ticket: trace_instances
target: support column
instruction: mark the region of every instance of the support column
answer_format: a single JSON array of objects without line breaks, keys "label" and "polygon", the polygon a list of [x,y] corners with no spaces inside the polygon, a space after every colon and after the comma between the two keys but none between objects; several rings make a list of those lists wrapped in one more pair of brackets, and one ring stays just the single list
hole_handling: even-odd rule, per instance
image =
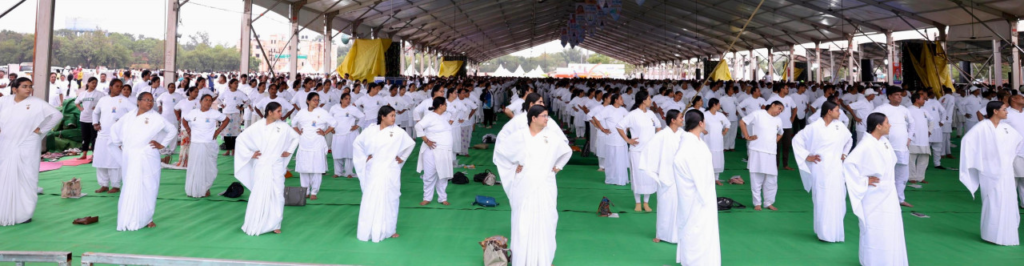
[{"label": "support column", "polygon": [[[994,79],[994,85],[997,86],[1002,86],[1003,82],[1002,73],[1002,60],[1000,48],[1001,48],[1001,41],[997,39],[992,40],[993,50],[993,71],[991,75]],[[990,82],[993,82],[991,79]]]},{"label": "support column", "polygon": [[847,50],[847,82],[852,83],[855,81],[854,73],[853,69],[854,65],[854,52],[853,47],[854,49],[853,34],[847,36],[848,45]]},{"label": "support column", "polygon": [[406,68],[406,57],[405,42],[400,40],[399,43],[399,49],[400,63],[398,71],[398,75],[401,76],[405,75],[404,71]]},{"label": "support column", "polygon": [[1011,32],[1010,36],[1011,46],[1011,56],[1012,60],[1011,67],[1011,85],[1013,90],[1019,90],[1022,82],[1021,77],[1021,65],[1020,56],[1018,48],[1019,47],[1018,28],[1018,20],[1014,19],[1009,22]]},{"label": "support column", "polygon": [[164,66],[163,81],[166,82],[176,81],[176,64],[177,34],[177,28],[180,5],[177,1],[168,1],[166,20],[167,18],[166,27],[164,57]]},{"label": "support column", "polygon": [[895,52],[895,45],[893,36],[891,31],[886,31],[885,33],[887,54],[886,75],[887,85],[896,85],[894,80]]},{"label": "support column", "polygon": [[251,52],[251,43],[250,45],[251,36],[252,0],[243,0],[243,8],[241,28],[241,36],[239,44],[240,54],[240,67],[239,69],[240,73],[245,74],[249,72],[249,61]]},{"label": "support column", "polygon": [[795,49],[795,45],[790,45],[789,53],[788,53],[787,80],[788,82],[792,82],[796,80],[795,73],[795,61],[794,63],[795,57],[794,58]]},{"label": "support column", "polygon": [[773,51],[772,47],[767,49],[768,53],[768,71],[766,74],[769,79],[768,81],[770,82],[774,81],[774,58]]},{"label": "support column", "polygon": [[837,73],[834,62],[835,64],[834,56],[830,47],[828,50],[828,53],[830,57],[830,78],[830,82],[834,84],[836,81],[835,77]]},{"label": "support column", "polygon": [[33,54],[33,72],[32,76],[33,84],[33,95],[40,98],[44,101],[47,101],[49,94],[49,88],[50,62],[52,51],[53,26],[55,5],[55,0],[37,0],[35,28],[35,38]]},{"label": "support column", "polygon": [[322,53],[323,59],[322,64],[324,76],[329,77],[334,71],[334,64],[332,64],[332,55],[331,51],[333,51],[332,46],[333,27],[332,23],[337,13],[333,12],[324,15],[325,26],[323,36],[324,36],[323,45],[324,52]]},{"label": "support column", "polygon": [[757,72],[759,69],[759,58],[758,56],[753,54],[753,50],[751,50],[752,68],[752,81],[756,81],[759,79],[758,76]]},{"label": "support column", "polygon": [[419,72],[420,76],[423,76],[425,61],[426,57],[424,52],[422,51],[421,50],[418,54],[419,58]]},{"label": "support column", "polygon": [[290,40],[288,44],[289,54],[289,80],[295,81],[298,67],[298,53],[299,27],[298,16],[302,6],[301,4],[291,4],[291,15],[290,28],[289,32],[291,33]]},{"label": "support column", "polygon": [[815,70],[815,78],[814,80],[819,83],[823,82],[821,59],[820,41],[816,41],[818,42],[815,42],[815,61],[816,59],[815,65],[817,66]]}]

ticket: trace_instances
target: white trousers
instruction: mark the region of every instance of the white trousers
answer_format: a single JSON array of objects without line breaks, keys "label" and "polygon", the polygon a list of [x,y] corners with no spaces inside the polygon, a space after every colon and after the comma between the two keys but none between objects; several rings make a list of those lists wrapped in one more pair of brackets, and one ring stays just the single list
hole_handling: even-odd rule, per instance
[{"label": "white trousers", "polygon": [[97,178],[99,185],[102,187],[120,188],[122,180],[121,175],[121,168],[96,168]]},{"label": "white trousers", "polygon": [[307,188],[307,195],[317,195],[319,191],[321,185],[322,179],[322,174],[316,173],[300,173],[300,180],[301,186]]},{"label": "white trousers", "polygon": [[334,159],[334,171],[335,175],[342,176],[346,176],[351,175],[355,176],[353,162],[351,158],[344,158],[340,159]]},{"label": "white trousers", "polygon": [[905,193],[904,193],[907,183],[909,179],[909,165],[905,164],[901,164],[897,163],[895,167],[895,179],[898,196],[900,203],[905,202]]},{"label": "white trousers", "polygon": [[934,166],[941,166],[941,161],[939,160],[943,157],[942,156],[946,155],[944,147],[943,147],[945,143],[943,142],[932,142],[930,144],[932,151],[933,156],[932,157]]},{"label": "white trousers", "polygon": [[447,201],[447,197],[446,188],[448,184],[448,179],[441,180],[437,172],[434,157],[432,154],[427,153],[426,156],[419,157],[423,163],[423,175],[420,177],[423,179],[424,185],[423,189],[424,191],[423,201],[432,201],[435,191],[438,195],[438,202],[443,202]]},{"label": "white trousers", "polygon": [[738,121],[730,121],[731,124],[729,129],[724,137],[724,143],[723,148],[726,150],[730,150],[735,149],[735,147],[737,132],[739,130]]},{"label": "white trousers", "polygon": [[945,132],[944,131],[943,136],[944,139],[942,149],[943,147],[943,155],[947,155],[951,154],[951,132]]},{"label": "white trousers", "polygon": [[[775,200],[778,189],[777,181],[778,181],[777,175],[769,175],[761,173],[750,173],[751,185],[754,204],[756,206],[772,206]],[[764,192],[763,205],[762,202],[762,187]]]},{"label": "white trousers", "polygon": [[927,168],[930,155],[926,154],[910,154],[909,175],[909,179],[918,182],[923,181],[925,177],[925,172]]}]

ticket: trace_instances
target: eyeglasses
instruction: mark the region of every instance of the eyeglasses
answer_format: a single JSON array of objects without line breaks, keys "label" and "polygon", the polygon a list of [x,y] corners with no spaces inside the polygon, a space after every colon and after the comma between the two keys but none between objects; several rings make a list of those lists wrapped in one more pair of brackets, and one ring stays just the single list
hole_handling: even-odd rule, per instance
[{"label": "eyeglasses", "polygon": [[154,102],[154,100],[150,99],[144,99],[140,100],[140,102]]}]

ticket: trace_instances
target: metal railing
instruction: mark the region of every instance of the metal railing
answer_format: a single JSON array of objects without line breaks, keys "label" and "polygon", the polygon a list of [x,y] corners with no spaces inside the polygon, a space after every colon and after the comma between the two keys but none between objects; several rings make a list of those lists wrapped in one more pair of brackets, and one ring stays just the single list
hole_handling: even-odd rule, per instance
[{"label": "metal railing", "polygon": [[55,263],[62,266],[67,266],[71,264],[72,258],[71,252],[51,252],[29,251],[0,251],[0,262],[13,262],[18,266],[23,266],[26,262],[41,263]]},{"label": "metal railing", "polygon": [[273,266],[296,265],[310,266],[319,265],[326,266],[330,264],[310,264],[288,263],[253,261],[238,260],[216,259],[197,258],[162,256],[102,253],[85,252],[81,258],[82,266],[91,266],[95,263],[102,264],[127,265],[191,265],[199,266],[203,265],[232,266]]}]

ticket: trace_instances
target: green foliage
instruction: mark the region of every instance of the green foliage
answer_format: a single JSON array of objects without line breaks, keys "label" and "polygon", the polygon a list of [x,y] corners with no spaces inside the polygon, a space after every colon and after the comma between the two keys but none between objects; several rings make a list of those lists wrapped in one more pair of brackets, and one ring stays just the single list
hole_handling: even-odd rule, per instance
[{"label": "green foliage", "polygon": [[[109,68],[137,68],[162,69],[164,61],[164,40],[130,34],[109,32],[101,30],[89,32],[77,32],[65,29],[54,31],[53,55],[51,62],[53,66],[81,66],[85,68],[95,68],[101,66]],[[214,45],[210,41],[209,35],[203,31],[180,39],[184,44],[178,43],[177,68],[203,72],[220,71],[238,71],[240,53],[235,46]],[[5,30],[0,32],[0,64],[30,62],[32,58],[34,34],[26,34]],[[258,69],[260,60],[255,53],[249,59],[250,70]]]}]

